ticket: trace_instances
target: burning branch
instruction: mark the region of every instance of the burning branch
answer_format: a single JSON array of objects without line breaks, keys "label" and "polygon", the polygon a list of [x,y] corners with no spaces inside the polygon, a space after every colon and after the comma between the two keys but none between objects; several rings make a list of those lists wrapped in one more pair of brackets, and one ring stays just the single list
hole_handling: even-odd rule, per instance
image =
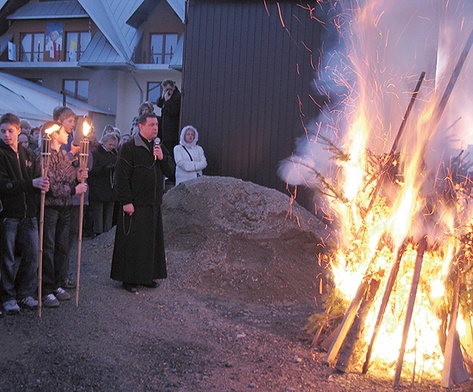
[{"label": "burning branch", "polygon": [[407,241],[405,241],[398,250],[397,255],[392,267],[386,286],[385,290],[379,310],[375,325],[373,334],[367,350],[366,357],[363,367],[362,371],[363,375],[367,373],[373,347],[375,341],[383,320],[385,311],[388,304],[391,293],[398,274],[401,260],[407,246]]},{"label": "burning branch", "polygon": [[423,71],[420,76],[411,98],[411,99],[405,113],[390,152],[385,161],[384,165],[381,166],[380,174],[379,174],[376,185],[371,194],[370,201],[368,206],[364,212],[364,217],[370,211],[376,198],[377,198],[379,191],[387,176],[387,174],[391,172],[394,166],[394,162],[399,154],[397,150],[399,142],[416,99],[425,76],[425,72]]},{"label": "burning branch", "polygon": [[402,338],[402,341],[398,359],[396,369],[394,380],[394,385],[395,387],[399,386],[400,376],[401,374],[408,334],[413,312],[416,297],[417,293],[423,261],[424,253],[427,247],[427,239],[424,235],[420,241],[418,247],[416,260],[412,282],[411,290],[408,303]]}]

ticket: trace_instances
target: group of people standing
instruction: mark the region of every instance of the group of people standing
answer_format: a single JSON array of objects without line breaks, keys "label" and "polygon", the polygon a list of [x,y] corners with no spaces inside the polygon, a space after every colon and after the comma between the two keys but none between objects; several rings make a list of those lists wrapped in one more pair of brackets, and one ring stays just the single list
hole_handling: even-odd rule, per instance
[{"label": "group of people standing", "polygon": [[39,251],[38,224],[38,195],[44,191],[44,240],[42,244],[42,304],[46,307],[58,307],[61,301],[70,300],[70,294],[62,287],[69,275],[69,257],[72,197],[87,192],[87,171],[74,166],[74,149],[65,149],[74,126],[75,116],[70,108],[60,107],[53,112],[54,122],[46,123],[43,128],[50,130],[50,155],[47,175],[41,169],[41,153],[34,154],[30,149],[19,145],[18,137],[21,132],[20,119],[12,113],[7,113],[0,118],[0,198],[2,202],[0,233],[0,288],[4,311],[8,314],[16,314],[20,312],[20,307],[35,309],[39,305],[36,296],[38,285],[38,255]]},{"label": "group of people standing", "polygon": [[[111,279],[122,282],[123,289],[135,293],[139,286],[158,287],[157,279],[167,278],[161,206],[166,180],[175,181],[176,185],[187,180],[201,176],[207,164],[203,149],[198,145],[198,131],[192,126],[186,126],[179,133],[180,93],[174,81],[163,81],[163,92],[156,104],[162,109],[160,119],[154,112],[154,105],[147,101],[139,107],[139,116],[133,120],[132,134],[121,137],[119,132],[104,130],[99,144],[92,143],[88,169],[81,168],[78,163],[79,147],[72,142],[76,117],[72,110],[66,107],[56,108],[53,114],[54,122],[44,124],[41,130],[54,129],[49,135],[51,147],[48,174],[41,173],[41,153],[38,141],[28,137],[28,144],[21,140],[22,129],[19,117],[9,112],[0,118],[0,294],[5,314],[18,314],[20,307],[36,309],[41,299],[43,307],[53,308],[70,299],[70,295],[65,289],[76,287],[70,277],[69,262],[72,247],[77,240],[79,223],[78,204],[73,200],[83,194],[88,194],[93,220],[93,230],[96,235],[110,230],[113,225],[117,225],[111,268]],[[39,196],[44,193],[44,238],[42,246],[42,298],[37,299],[39,242],[38,237]]]}]

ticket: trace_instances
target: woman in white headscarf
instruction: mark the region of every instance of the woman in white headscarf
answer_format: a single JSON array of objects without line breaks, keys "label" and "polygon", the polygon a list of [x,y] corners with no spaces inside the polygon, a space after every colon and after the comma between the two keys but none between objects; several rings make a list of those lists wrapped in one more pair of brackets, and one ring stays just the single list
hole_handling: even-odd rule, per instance
[{"label": "woman in white headscarf", "polygon": [[183,128],[180,135],[180,143],[174,147],[174,157],[176,165],[176,186],[182,182],[198,177],[202,175],[202,170],[207,167],[207,161],[204,154],[204,151],[201,146],[197,145],[198,139],[198,132],[193,126],[189,125]]}]

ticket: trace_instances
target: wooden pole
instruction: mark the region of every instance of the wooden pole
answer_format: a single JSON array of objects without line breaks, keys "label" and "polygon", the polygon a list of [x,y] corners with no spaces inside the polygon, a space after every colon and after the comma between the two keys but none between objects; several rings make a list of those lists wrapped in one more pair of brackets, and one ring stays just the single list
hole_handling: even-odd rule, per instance
[{"label": "wooden pole", "polygon": [[407,340],[408,334],[413,313],[414,306],[423,262],[423,256],[427,246],[427,240],[425,236],[420,240],[418,247],[411,288],[406,314],[402,338],[402,341],[396,368],[394,380],[394,387],[398,387],[399,385],[403,362]]},{"label": "wooden pole", "polygon": [[338,354],[344,340],[353,322],[358,310],[358,308],[364,296],[370,280],[364,277],[360,285],[359,286],[355,296],[349,306],[341,323],[341,326],[327,353],[325,361],[327,363],[331,366],[334,366],[336,357]]},{"label": "wooden pole", "polygon": [[465,45],[459,58],[456,66],[454,70],[448,83],[444,93],[437,106],[433,119],[433,124],[436,125],[440,119],[442,115],[447,104],[462,68],[473,44],[473,30],[472,30]]},{"label": "wooden pole", "polygon": [[388,170],[394,159],[394,156],[397,150],[398,144],[404,130],[406,124],[411,112],[416,99],[425,76],[425,72],[422,71],[415,88],[412,94],[411,99],[405,113],[388,157],[388,161],[387,162],[382,169],[383,170],[381,174],[371,195],[369,204],[364,213],[365,217],[369,211],[370,211],[379,192],[385,176]]},{"label": "wooden pole", "polygon": [[352,324],[356,315],[361,302],[369,284],[372,278],[372,267],[375,261],[378,257],[378,253],[382,249],[384,237],[381,237],[378,242],[377,251],[370,261],[355,295],[347,310],[341,323],[338,331],[327,353],[325,362],[331,366],[335,366],[335,359]]},{"label": "wooden pole", "polygon": [[450,318],[444,356],[444,365],[442,373],[441,386],[445,388],[451,388],[454,384],[464,382],[469,378],[469,374],[465,367],[463,356],[461,352],[458,336],[456,329],[459,310],[459,306],[461,287],[460,271],[458,267],[455,270],[454,285],[453,289],[452,306],[450,314]]},{"label": "wooden pole", "polygon": [[[44,229],[44,222],[45,202],[46,192],[41,190],[41,192],[39,222],[39,239],[38,262],[38,315],[41,319],[42,313],[42,283],[43,261],[43,251]],[[40,157],[41,173],[41,177],[47,177],[48,175],[51,154],[50,149],[50,143],[49,132],[52,128],[49,128],[43,132],[46,134],[42,137],[41,144],[41,153]]]},{"label": "wooden pole", "polygon": [[[77,307],[79,302],[80,282],[81,256],[82,244],[83,219],[84,213],[84,201],[85,195],[83,192],[80,196],[79,215],[78,242],[77,269],[76,284],[75,299],[75,303]],[[82,125],[82,129],[83,139],[80,143],[79,163],[79,167],[81,171],[87,170],[88,163],[89,149],[89,144],[88,135],[91,127],[84,118]],[[80,183],[85,184],[85,179],[81,177]]]},{"label": "wooden pole", "polygon": [[329,306],[325,313],[325,318],[324,322],[320,322],[320,325],[312,341],[312,346],[316,346],[318,342],[320,336],[323,330],[326,323],[328,323],[329,319],[329,314],[331,310],[331,306]]},{"label": "wooden pole", "polygon": [[403,118],[390,152],[390,155],[392,158],[397,151],[398,144],[403,132],[406,125],[407,121],[416,99],[425,76],[425,71],[422,71],[415,88],[412,94],[411,99],[407,108],[405,114]]},{"label": "wooden pole", "polygon": [[[77,307],[79,302],[80,282],[81,259],[82,241],[83,222],[84,208],[84,202],[85,194],[80,194],[79,219],[78,245],[77,264],[76,286],[75,295],[75,303]],[[80,181],[84,184],[84,179]]]},{"label": "wooden pole", "polygon": [[42,313],[42,275],[43,265],[42,261],[43,255],[43,250],[44,228],[44,219],[45,199],[46,191],[41,191],[40,207],[39,224],[39,241],[38,264],[38,315],[41,319]]},{"label": "wooden pole", "polygon": [[362,374],[366,374],[368,370],[373,347],[383,319],[395,281],[396,281],[400,265],[401,260],[407,246],[405,241],[400,247],[397,252],[396,260],[393,263],[383,296],[375,324],[373,333],[367,350],[366,357],[362,370]]},{"label": "wooden pole", "polygon": [[380,284],[380,280],[372,278],[363,298],[356,316],[343,344],[343,348],[340,350],[340,354],[336,366],[337,372],[344,373],[347,369],[350,363],[350,361],[355,351],[356,345],[364,328],[366,318],[373,302]]},{"label": "wooden pole", "polygon": [[455,270],[455,276],[453,292],[452,305],[449,324],[448,332],[445,349],[444,358],[444,366],[442,372],[441,386],[445,388],[451,388],[451,381],[452,359],[455,333],[458,314],[459,304],[460,285],[459,272],[457,268]]}]

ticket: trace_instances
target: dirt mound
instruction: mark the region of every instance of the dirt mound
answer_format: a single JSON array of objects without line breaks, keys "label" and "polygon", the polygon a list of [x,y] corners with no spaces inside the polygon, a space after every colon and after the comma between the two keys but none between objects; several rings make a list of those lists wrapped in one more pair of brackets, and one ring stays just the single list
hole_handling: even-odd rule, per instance
[{"label": "dirt mound", "polygon": [[302,300],[313,301],[315,277],[321,272],[317,262],[317,254],[324,250],[324,244],[329,233],[316,217],[300,206],[290,204],[289,197],[277,191],[230,177],[208,177],[204,176],[173,188],[165,194],[163,205],[163,215],[168,258],[173,260],[170,271],[184,287],[213,293],[223,297],[252,302],[266,302]]}]

